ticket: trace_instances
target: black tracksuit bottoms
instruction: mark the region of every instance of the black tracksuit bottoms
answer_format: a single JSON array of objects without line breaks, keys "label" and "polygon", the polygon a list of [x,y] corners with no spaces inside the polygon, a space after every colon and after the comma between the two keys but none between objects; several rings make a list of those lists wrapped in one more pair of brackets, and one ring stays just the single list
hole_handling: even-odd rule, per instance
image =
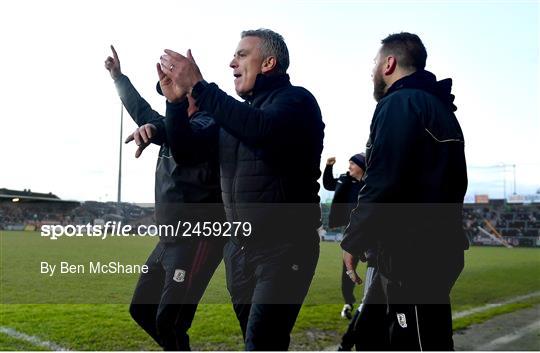
[{"label": "black tracksuit bottoms", "polygon": [[290,335],[305,297],[307,293],[313,277],[319,254],[318,236],[314,234],[313,239],[301,245],[284,243],[256,248],[240,245],[230,241],[225,245],[224,258],[227,274],[227,286],[232,300],[235,313],[240,324],[244,339],[246,350],[283,351],[287,350],[290,342]]},{"label": "black tracksuit bottoms", "polygon": [[431,261],[432,267],[427,266],[425,271],[408,281],[399,281],[391,280],[377,269],[362,306],[355,320],[356,350],[369,351],[424,351],[453,351],[453,338],[450,296],[450,291],[463,268],[463,251],[446,254],[440,254],[438,261]]},{"label": "black tracksuit bottoms", "polygon": [[192,242],[159,242],[147,260],[148,273],[141,274],[135,289],[130,308],[130,313],[133,318],[164,350],[170,350],[183,351],[190,350],[188,330],[191,326],[198,304],[215,270],[221,261],[223,252],[223,242],[215,239],[199,239]]}]

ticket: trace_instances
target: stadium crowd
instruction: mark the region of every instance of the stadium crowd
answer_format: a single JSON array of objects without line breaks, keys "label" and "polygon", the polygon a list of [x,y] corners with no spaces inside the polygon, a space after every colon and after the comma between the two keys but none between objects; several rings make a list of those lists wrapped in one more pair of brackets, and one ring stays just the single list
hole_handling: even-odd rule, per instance
[{"label": "stadium crowd", "polygon": [[510,245],[517,246],[538,246],[538,241],[540,234],[540,205],[536,204],[513,204],[496,201],[487,205],[475,204],[465,204],[463,213],[464,227],[471,243],[475,245],[495,245],[485,233],[480,230],[481,228],[490,233],[501,235]]}]

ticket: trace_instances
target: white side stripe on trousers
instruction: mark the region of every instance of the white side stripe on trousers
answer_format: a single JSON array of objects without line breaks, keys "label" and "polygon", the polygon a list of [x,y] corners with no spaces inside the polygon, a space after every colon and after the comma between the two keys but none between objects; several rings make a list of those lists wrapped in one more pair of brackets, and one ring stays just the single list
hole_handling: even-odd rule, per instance
[{"label": "white side stripe on trousers", "polygon": [[417,306],[415,304],[415,309],[416,323],[418,339],[420,351],[423,351],[421,339],[419,327],[418,316],[417,310]]}]

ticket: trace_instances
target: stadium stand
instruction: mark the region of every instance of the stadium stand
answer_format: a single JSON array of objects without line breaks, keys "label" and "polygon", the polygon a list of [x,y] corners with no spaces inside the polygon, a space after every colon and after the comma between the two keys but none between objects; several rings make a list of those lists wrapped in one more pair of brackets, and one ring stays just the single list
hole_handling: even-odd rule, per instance
[{"label": "stadium stand", "polygon": [[27,190],[20,191],[0,188],[0,230],[39,230],[42,224],[55,224],[68,225],[89,224],[93,225],[97,222],[118,221],[135,226],[142,224],[154,224],[152,207],[141,207],[135,204],[125,203],[87,201],[83,202],[67,200],[63,200],[51,193],[37,193]]},{"label": "stadium stand", "polygon": [[472,244],[479,245],[500,245],[500,243],[492,237],[488,236],[479,229],[482,228],[495,237],[501,236],[500,240],[514,246],[540,246],[540,204],[510,204],[503,201],[505,200],[492,200],[487,204],[465,204],[464,211],[464,227]]}]

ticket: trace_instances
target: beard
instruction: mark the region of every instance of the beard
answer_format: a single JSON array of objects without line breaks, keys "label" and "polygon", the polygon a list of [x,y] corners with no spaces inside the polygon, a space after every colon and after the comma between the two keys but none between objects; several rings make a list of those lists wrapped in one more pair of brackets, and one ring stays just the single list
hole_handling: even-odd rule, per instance
[{"label": "beard", "polygon": [[378,102],[382,99],[385,94],[386,90],[386,84],[383,79],[381,74],[378,72],[374,75],[373,79],[374,89],[373,93],[374,99]]}]

